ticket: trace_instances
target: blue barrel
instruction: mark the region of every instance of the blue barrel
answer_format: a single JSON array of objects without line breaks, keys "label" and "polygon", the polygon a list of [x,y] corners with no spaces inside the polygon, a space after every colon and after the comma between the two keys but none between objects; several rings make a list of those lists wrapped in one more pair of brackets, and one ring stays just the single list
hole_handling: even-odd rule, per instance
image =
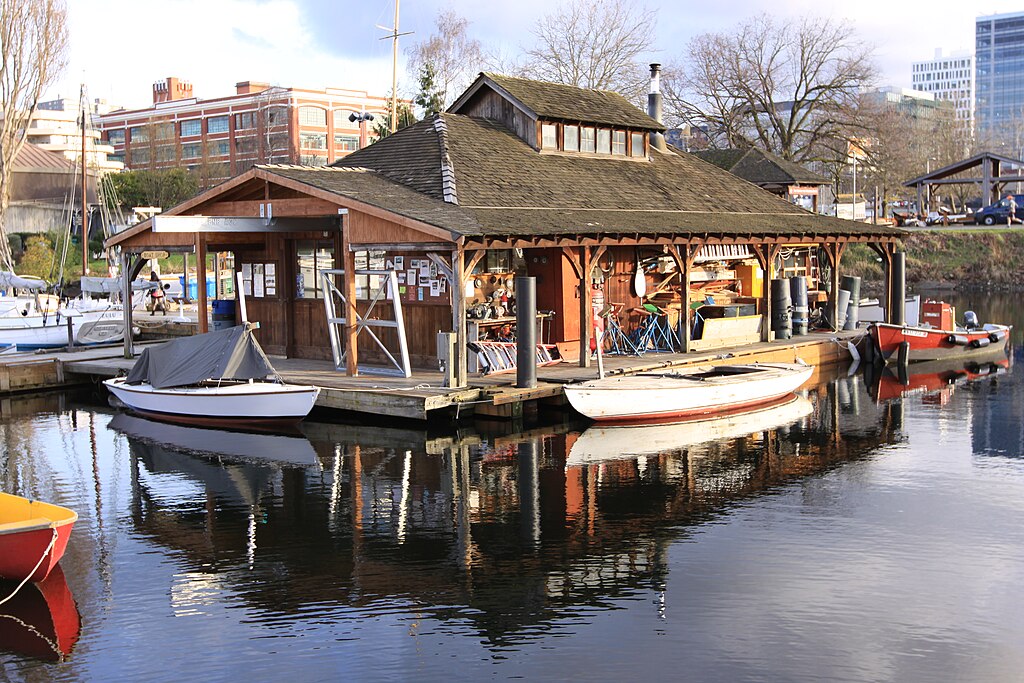
[{"label": "blue barrel", "polygon": [[225,300],[214,299],[212,302],[212,319],[211,326],[214,331],[226,329],[235,326],[235,317],[236,301],[233,299],[223,299]]}]

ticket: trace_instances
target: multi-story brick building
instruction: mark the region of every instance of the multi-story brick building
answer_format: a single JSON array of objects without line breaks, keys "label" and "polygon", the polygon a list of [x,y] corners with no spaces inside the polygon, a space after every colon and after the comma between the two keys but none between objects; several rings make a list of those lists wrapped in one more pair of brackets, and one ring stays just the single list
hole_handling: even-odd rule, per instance
[{"label": "multi-story brick building", "polygon": [[113,111],[98,118],[104,139],[114,148],[113,159],[122,160],[129,169],[187,168],[199,173],[201,185],[209,186],[238,174],[255,164],[278,163],[325,165],[367,145],[372,139],[372,122],[353,120],[353,115],[368,113],[378,118],[386,115],[390,104],[387,97],[370,95],[364,91],[331,88],[320,90],[279,87],[251,81],[237,82],[235,95],[209,99],[194,98],[191,83],[172,77],[153,84],[153,106],[141,109]]}]

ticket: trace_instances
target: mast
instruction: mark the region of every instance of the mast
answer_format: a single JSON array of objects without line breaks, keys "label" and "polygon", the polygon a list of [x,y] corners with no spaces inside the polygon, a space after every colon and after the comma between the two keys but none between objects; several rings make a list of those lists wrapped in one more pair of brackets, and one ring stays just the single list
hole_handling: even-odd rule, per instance
[{"label": "mast", "polygon": [[86,161],[86,118],[87,114],[85,98],[85,87],[83,82],[80,91],[81,137],[81,152],[80,156],[81,170],[81,201],[82,231],[81,235],[82,247],[82,278],[89,274],[88,259],[89,248],[88,243],[88,220]]},{"label": "mast", "polygon": [[397,129],[397,69],[398,47],[398,38],[402,35],[408,35],[413,32],[399,33],[399,0],[395,0],[395,6],[394,27],[391,29],[378,25],[377,28],[391,32],[380,39],[392,39],[393,43],[393,63],[392,84],[390,108],[390,113],[389,132],[394,133]]}]

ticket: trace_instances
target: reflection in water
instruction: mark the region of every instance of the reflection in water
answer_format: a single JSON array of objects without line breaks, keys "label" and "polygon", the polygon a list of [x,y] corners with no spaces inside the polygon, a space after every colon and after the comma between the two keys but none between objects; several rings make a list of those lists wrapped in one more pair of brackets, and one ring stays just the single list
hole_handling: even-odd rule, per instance
[{"label": "reflection in water", "polygon": [[[43,582],[28,584],[0,606],[0,650],[44,660],[62,660],[70,655],[79,637],[80,627],[79,614],[61,567],[57,565]],[[0,600],[10,595],[18,587],[18,582],[0,581]]]},{"label": "reflection in water", "polygon": [[[709,423],[614,428],[559,424],[508,434],[467,429],[455,435],[307,422],[302,438],[240,435],[153,423],[57,396],[19,416],[2,404],[0,486],[74,508],[81,516],[63,565],[84,619],[80,639],[64,669],[44,669],[37,678],[156,680],[307,677],[313,679],[419,676],[431,680],[457,669],[464,678],[677,675],[682,668],[699,680],[924,680],[958,661],[967,680],[1016,670],[1012,656],[985,672],[975,666],[978,648],[1015,642],[1013,625],[983,621],[1008,610],[975,598],[946,602],[956,591],[1003,595],[999,578],[1021,573],[1017,525],[1007,526],[978,553],[970,544],[997,519],[1014,520],[1024,484],[1004,476],[1005,500],[992,495],[990,481],[966,479],[957,457],[959,438],[978,451],[979,425],[1001,435],[995,416],[1019,409],[1014,372],[1000,372],[960,385],[946,404],[926,403],[919,392],[882,401],[861,374],[823,381],[789,404]],[[0,669],[22,679],[41,664],[14,650],[0,654]],[[1007,429],[1021,439],[1019,418]],[[943,521],[955,508],[957,525]]]}]

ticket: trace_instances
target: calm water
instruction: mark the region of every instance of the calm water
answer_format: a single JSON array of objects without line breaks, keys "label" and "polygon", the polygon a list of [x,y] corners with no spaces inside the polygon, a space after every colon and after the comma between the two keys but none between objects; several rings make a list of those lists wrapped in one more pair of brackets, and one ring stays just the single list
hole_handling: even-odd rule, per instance
[{"label": "calm water", "polygon": [[[300,437],[252,436],[160,426],[119,414],[89,396],[58,395],[2,402],[0,478],[2,489],[65,504],[81,514],[54,591],[69,590],[78,609],[46,604],[38,593],[22,596],[18,622],[0,615],[0,680],[281,680],[526,679],[545,680],[856,681],[1020,681],[1024,671],[1024,375],[1019,368],[987,367],[976,378],[943,385],[945,376],[913,377],[908,393],[890,376],[875,387],[861,374],[825,380],[794,403],[741,420],[606,432],[566,423],[513,434],[473,429],[454,435],[309,422]],[[957,303],[1024,327],[1011,297]],[[57,662],[47,640],[71,653]]]}]

